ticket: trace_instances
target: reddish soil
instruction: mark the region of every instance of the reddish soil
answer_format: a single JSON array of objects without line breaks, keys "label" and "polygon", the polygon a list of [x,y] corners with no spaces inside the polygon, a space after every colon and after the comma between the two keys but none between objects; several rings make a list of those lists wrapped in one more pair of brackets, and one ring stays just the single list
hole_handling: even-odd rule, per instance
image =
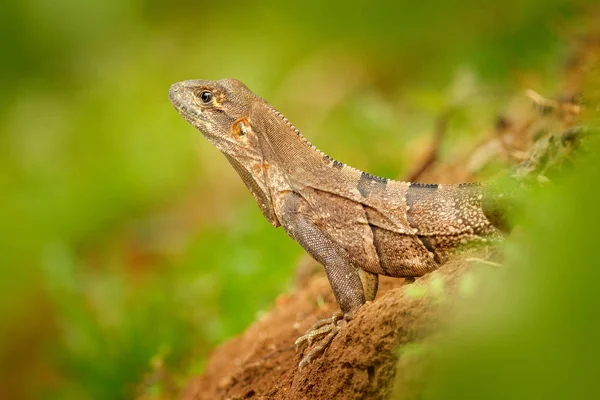
[{"label": "reddish soil", "polygon": [[[419,342],[438,331],[450,304],[439,301],[440,287],[446,296],[457,290],[461,275],[472,268],[473,263],[457,260],[408,285],[401,279],[382,278],[377,300],[361,308],[355,319],[342,328],[324,354],[302,370],[297,368],[302,352],[295,353],[293,341],[320,318],[328,317],[338,309],[324,273],[315,275],[293,293],[279,296],[272,311],[251,326],[241,335],[225,343],[214,351],[210,357],[204,374],[191,380],[181,397],[186,400],[221,399],[378,399],[403,391],[401,382],[394,387],[394,378],[397,368],[402,368],[402,363],[398,363],[398,348],[404,344]],[[317,305],[318,297],[324,300],[321,306]]]}]

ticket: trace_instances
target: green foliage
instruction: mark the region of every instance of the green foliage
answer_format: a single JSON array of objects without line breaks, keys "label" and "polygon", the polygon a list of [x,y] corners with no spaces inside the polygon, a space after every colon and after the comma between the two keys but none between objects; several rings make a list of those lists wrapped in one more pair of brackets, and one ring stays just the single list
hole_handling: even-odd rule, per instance
[{"label": "green foliage", "polygon": [[508,242],[507,275],[495,284],[495,295],[485,294],[478,300],[483,306],[478,307],[458,322],[449,335],[430,352],[434,357],[427,362],[435,367],[434,375],[428,379],[423,399],[469,399],[596,398],[599,394],[596,382],[597,370],[595,366],[600,354],[600,348],[596,342],[600,329],[597,309],[600,256],[595,250],[595,228],[600,219],[600,190],[593,184],[600,170],[597,156],[600,146],[597,137],[588,158],[581,161],[558,182],[532,194],[526,206],[527,212],[522,219],[519,234]]},{"label": "green foliage", "polygon": [[183,79],[237,77],[280,108],[318,146],[340,160],[382,175],[397,177],[415,161],[415,150],[428,141],[435,119],[448,108],[460,109],[451,126],[442,157],[451,157],[452,148],[477,140],[495,117],[506,95],[533,83],[539,91],[555,90],[567,43],[560,33],[583,21],[578,2],[534,0],[490,3],[431,1],[427,4],[410,2],[307,2],[271,5],[267,2],[182,2],[5,0],[0,18],[3,55],[0,103],[0,320],[1,397],[96,398],[128,398],[141,387],[150,396],[167,396],[192,371],[197,373],[210,346],[243,329],[288,286],[300,248],[264,220],[249,194],[221,156],[173,111],[166,96],[170,84]]},{"label": "green foliage", "polygon": [[[589,107],[583,118],[582,125],[592,127],[582,139],[585,144],[582,151],[572,161],[553,174],[551,182],[541,186],[531,186],[520,193],[519,225],[505,245],[506,260],[502,273],[489,274],[483,269],[477,273],[476,288],[483,286],[488,290],[473,290],[450,328],[441,339],[420,349],[423,357],[413,363],[421,369],[419,377],[396,393],[397,398],[412,398],[417,395],[423,399],[474,399],[597,398],[600,394],[596,383],[597,371],[596,364],[600,354],[600,347],[596,342],[600,329],[597,304],[600,291],[600,255],[596,250],[596,228],[600,220],[600,189],[595,183],[600,172],[600,138],[598,134],[598,102],[593,97],[600,86],[600,77],[597,67],[584,74],[584,101]],[[410,357],[412,346],[407,351],[401,349],[400,357]],[[398,377],[398,381],[407,381],[406,377]]]}]

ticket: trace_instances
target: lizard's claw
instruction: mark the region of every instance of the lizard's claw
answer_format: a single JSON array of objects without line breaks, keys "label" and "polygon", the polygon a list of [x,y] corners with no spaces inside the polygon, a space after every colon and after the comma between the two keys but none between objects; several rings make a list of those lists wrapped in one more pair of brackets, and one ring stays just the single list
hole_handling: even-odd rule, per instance
[{"label": "lizard's claw", "polygon": [[332,317],[319,320],[303,335],[298,338],[294,343],[297,352],[305,343],[308,348],[310,347],[316,339],[318,342],[316,346],[309,350],[307,354],[303,357],[298,366],[298,370],[309,364],[314,359],[322,354],[327,348],[339,330],[341,326],[347,322],[350,318],[349,316],[337,311]]},{"label": "lizard's claw", "polygon": [[343,314],[341,312],[337,312],[331,316],[333,317],[321,319],[315,322],[315,324],[308,329],[305,334],[297,338],[294,344],[296,348],[296,352],[302,345],[306,344],[309,348],[311,346],[314,339],[325,334],[329,333],[336,325],[339,320],[343,318]]}]

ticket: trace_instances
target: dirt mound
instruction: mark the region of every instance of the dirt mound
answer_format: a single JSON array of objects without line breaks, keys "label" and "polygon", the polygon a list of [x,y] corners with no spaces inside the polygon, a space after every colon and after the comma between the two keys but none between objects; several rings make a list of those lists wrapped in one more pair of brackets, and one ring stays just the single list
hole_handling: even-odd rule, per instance
[{"label": "dirt mound", "polygon": [[[473,262],[458,259],[409,285],[402,279],[383,278],[377,300],[362,307],[354,320],[342,328],[325,354],[300,371],[296,368],[302,356],[295,352],[292,342],[318,319],[329,316],[338,309],[325,276],[321,274],[312,277],[292,294],[280,295],[273,310],[251,326],[242,335],[228,341],[214,351],[210,357],[204,374],[192,380],[182,394],[183,399],[327,399],[375,399],[384,398],[392,391],[399,357],[398,350],[402,344],[417,343],[439,331],[452,302],[440,301],[440,295],[446,296],[459,291],[461,276],[475,266]],[[395,392],[413,389],[396,387]],[[314,299],[323,299],[322,304]]]}]

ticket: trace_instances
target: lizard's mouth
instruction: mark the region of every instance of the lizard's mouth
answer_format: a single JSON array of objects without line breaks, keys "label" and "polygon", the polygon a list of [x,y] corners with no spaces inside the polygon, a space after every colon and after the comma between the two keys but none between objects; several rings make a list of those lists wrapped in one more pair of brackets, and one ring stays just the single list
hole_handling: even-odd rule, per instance
[{"label": "lizard's mouth", "polygon": [[200,110],[196,111],[197,110],[192,109],[186,105],[187,101],[182,97],[186,97],[186,93],[183,87],[178,83],[172,85],[169,91],[169,99],[177,111],[189,122],[193,124],[199,120],[204,120],[205,117]]},{"label": "lizard's mouth", "polygon": [[203,135],[210,139],[211,137],[216,138],[218,137],[210,133],[211,129],[208,129],[211,124],[211,120],[208,120],[207,115],[200,110],[188,106],[189,102],[186,97],[190,96],[179,82],[172,85],[169,91],[169,99],[176,110],[183,118],[193,126],[202,132]]}]

